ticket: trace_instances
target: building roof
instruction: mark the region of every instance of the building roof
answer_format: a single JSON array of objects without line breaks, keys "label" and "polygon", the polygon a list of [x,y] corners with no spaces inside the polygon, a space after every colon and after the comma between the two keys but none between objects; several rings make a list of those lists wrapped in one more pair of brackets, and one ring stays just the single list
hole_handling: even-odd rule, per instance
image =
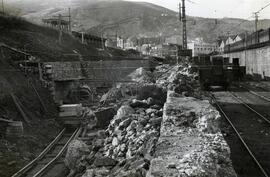
[{"label": "building roof", "polygon": [[218,46],[220,46],[223,41],[225,43],[227,39],[227,37],[225,36],[219,36],[217,42]]},{"label": "building roof", "polygon": [[241,33],[236,35],[231,39],[236,40],[234,39],[238,36],[242,39],[246,38],[245,37],[245,34],[243,33]]}]

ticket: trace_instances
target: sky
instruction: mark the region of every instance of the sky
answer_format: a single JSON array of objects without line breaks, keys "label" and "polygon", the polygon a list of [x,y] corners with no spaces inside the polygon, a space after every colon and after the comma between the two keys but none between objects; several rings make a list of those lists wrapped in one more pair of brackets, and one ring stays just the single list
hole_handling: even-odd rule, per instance
[{"label": "sky", "polygon": [[[250,16],[250,20],[252,19],[251,16],[254,15],[253,13],[259,10],[263,7],[270,3],[270,0],[186,0],[187,11],[187,15],[194,16],[206,17],[217,18],[230,17],[248,19]],[[128,0],[131,1],[144,1],[159,5],[168,8],[172,10],[177,11],[178,6],[177,4],[181,1],[179,0]],[[270,19],[270,5],[259,13],[260,19],[264,19],[266,18]],[[192,3],[188,1],[192,1],[194,3]]]}]

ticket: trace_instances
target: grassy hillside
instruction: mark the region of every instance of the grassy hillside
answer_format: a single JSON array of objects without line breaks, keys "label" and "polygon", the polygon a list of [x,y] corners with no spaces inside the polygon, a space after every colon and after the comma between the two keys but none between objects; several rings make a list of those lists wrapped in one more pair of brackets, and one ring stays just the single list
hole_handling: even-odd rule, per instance
[{"label": "grassy hillside", "polygon": [[58,31],[45,27],[38,26],[24,20],[20,18],[7,16],[0,16],[0,30],[1,34],[0,38],[0,42],[11,46],[19,49],[23,51],[25,50],[29,53],[39,58],[44,61],[52,61],[78,60],[78,57],[72,57],[67,54],[74,54],[73,50],[77,51],[83,55],[101,55],[101,53],[96,49],[90,46],[82,45],[79,41],[68,34],[63,34],[62,42],[60,44],[58,41]]},{"label": "grassy hillside", "polygon": [[[40,19],[61,13],[66,15],[68,7],[72,7],[72,17],[73,29],[79,31],[83,29],[88,30],[93,33],[100,34],[102,30],[109,35],[114,35],[118,32],[118,35],[126,37],[137,36],[146,36],[151,37],[160,35],[165,36],[179,35],[181,31],[181,27],[179,22],[177,13],[168,9],[148,3],[140,2],[132,2],[117,0],[112,1],[110,0],[73,0],[69,1],[65,0],[61,0],[56,2],[48,1],[38,4],[39,0],[35,1],[34,8],[28,9],[27,0],[20,3],[14,4],[17,7],[21,7],[24,17],[35,22],[40,22]],[[204,38],[207,42],[211,42],[215,41],[218,35],[227,35],[229,30],[231,35],[247,31],[250,32],[254,31],[254,21],[245,21],[244,24],[242,19],[233,19],[229,18],[217,19],[217,24],[215,20],[216,19],[196,17],[188,17],[188,36],[190,40],[199,37]],[[270,20],[261,20],[258,28],[266,28],[270,27]]]}]

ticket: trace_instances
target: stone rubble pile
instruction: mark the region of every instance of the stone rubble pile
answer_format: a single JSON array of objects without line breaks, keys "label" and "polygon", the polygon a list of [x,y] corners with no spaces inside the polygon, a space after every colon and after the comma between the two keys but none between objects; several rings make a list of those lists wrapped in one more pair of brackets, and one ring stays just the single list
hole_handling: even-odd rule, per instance
[{"label": "stone rubble pile", "polygon": [[[132,73],[129,77],[138,83],[130,83],[120,84],[113,88],[101,98],[101,104],[117,111],[113,116],[111,111],[106,117],[113,117],[106,126],[105,130],[93,131],[87,131],[83,142],[73,142],[79,146],[70,145],[66,159],[66,164],[71,170],[71,175],[87,177],[103,177],[107,176],[120,177],[153,177],[174,176],[231,177],[235,176],[230,159],[230,150],[218,128],[219,113],[210,104],[208,100],[203,100],[197,79],[197,75],[190,72],[190,69],[186,66],[179,66],[171,67],[167,65],[158,66],[154,73],[150,73],[141,68]],[[88,122],[98,122],[100,119],[96,112],[95,119],[90,111],[88,117]],[[107,114],[102,112],[99,117]],[[75,153],[76,148],[81,153]],[[155,77],[156,82],[152,83]]]},{"label": "stone rubble pile", "polygon": [[[182,94],[183,96],[199,98],[201,99],[205,93],[202,93],[198,79],[198,77],[197,73],[195,73],[191,72],[191,70],[189,66],[184,67],[180,65],[178,66],[171,67],[167,66],[167,72],[159,77],[156,81],[156,84],[163,87],[173,91],[176,93]],[[164,70],[164,68],[161,69]]]},{"label": "stone rubble pile", "polygon": [[[145,156],[150,155],[153,147],[159,136],[159,129],[162,118],[162,108],[157,105],[153,105],[153,106],[148,108],[148,109],[140,107],[131,108],[130,106],[123,106],[119,109],[117,114],[112,121],[107,130],[109,135],[105,142],[105,155],[120,160],[134,157],[136,155],[140,155]],[[133,101],[136,102],[136,100]]]},{"label": "stone rubble pile", "polygon": [[150,71],[146,71],[143,67],[140,67],[130,74],[129,74],[127,78],[132,80],[133,81],[139,83],[154,83],[155,79],[154,81],[153,75]]},{"label": "stone rubble pile", "polygon": [[[84,140],[88,146],[89,152],[88,154],[84,154],[79,158],[75,155],[68,153],[66,158],[67,162],[71,160],[77,164],[72,166],[66,163],[73,173],[75,170],[77,174],[81,174],[85,177],[90,176],[108,176],[108,175],[121,177],[128,176],[136,176],[141,177],[146,176],[147,170],[149,169],[150,161],[153,155],[154,149],[159,136],[160,126],[162,119],[163,109],[163,105],[166,100],[166,90],[157,86],[154,84],[143,83],[138,87],[136,88],[136,92],[133,96],[126,94],[130,92],[131,87],[125,86],[118,87],[121,91],[119,92],[129,95],[116,104],[121,105],[105,130],[94,133],[87,133],[85,137],[89,140]],[[91,122],[97,125],[102,116],[98,116],[96,112],[89,111],[86,117],[87,118],[85,122]],[[85,126],[89,129],[90,126]]]},{"label": "stone rubble pile", "polygon": [[[136,98],[130,99],[122,104],[122,106],[118,109],[117,113],[111,121],[108,127],[105,131],[106,137],[102,146],[94,156],[95,159],[106,158],[107,162],[109,158],[117,162],[117,163],[111,166],[105,165],[105,161],[98,166],[94,163],[90,166],[87,167],[87,173],[94,174],[100,174],[100,171],[106,171],[112,176],[117,176],[121,177],[128,176],[136,176],[141,177],[145,176],[150,164],[150,161],[153,155],[154,149],[159,136],[160,126],[162,119],[163,109],[163,105],[166,99],[166,90],[160,88],[153,84],[143,84],[138,88]],[[102,170],[98,167],[102,165]]]}]

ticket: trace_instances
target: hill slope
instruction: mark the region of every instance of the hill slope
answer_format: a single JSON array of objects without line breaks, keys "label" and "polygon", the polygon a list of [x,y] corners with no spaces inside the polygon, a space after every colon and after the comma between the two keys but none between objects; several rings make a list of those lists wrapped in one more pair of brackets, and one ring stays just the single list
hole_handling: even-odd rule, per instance
[{"label": "hill slope", "polygon": [[77,51],[83,55],[99,55],[100,53],[98,50],[90,46],[82,45],[78,40],[67,34],[63,33],[63,36],[61,44],[58,41],[58,35],[59,35],[58,31],[49,28],[43,27],[30,23],[19,18],[6,16],[0,16],[0,27],[1,25],[0,32],[1,32],[0,41],[1,42],[21,50],[24,51],[26,50],[29,53],[39,58],[44,61],[53,61],[78,60],[78,57],[76,58],[68,56],[67,54],[74,54],[73,50]]},{"label": "hill slope", "polygon": [[[22,9],[22,14],[25,18],[39,23],[42,18],[50,17],[59,13],[67,14],[68,7],[72,7],[72,22],[74,30],[88,30],[93,33],[100,35],[101,32],[106,33],[108,36],[117,34],[124,37],[141,36],[147,37],[180,35],[181,29],[178,19],[178,14],[175,12],[159,6],[143,2],[133,2],[117,0],[60,0],[56,2],[52,0],[39,2],[40,0],[35,1],[31,6],[27,3],[29,0],[24,1],[20,3],[16,0],[12,0],[17,2],[13,4],[13,5]],[[218,19],[216,24],[216,19],[196,17],[188,17],[188,36],[190,40],[199,37],[203,38],[208,42],[214,42],[218,35],[226,35],[229,30],[231,35],[247,31],[250,32],[254,31],[254,21],[245,21],[241,19],[232,19],[228,18]],[[266,28],[270,27],[270,20],[264,20],[259,23],[259,28]],[[30,6],[32,10],[28,10]]]}]

